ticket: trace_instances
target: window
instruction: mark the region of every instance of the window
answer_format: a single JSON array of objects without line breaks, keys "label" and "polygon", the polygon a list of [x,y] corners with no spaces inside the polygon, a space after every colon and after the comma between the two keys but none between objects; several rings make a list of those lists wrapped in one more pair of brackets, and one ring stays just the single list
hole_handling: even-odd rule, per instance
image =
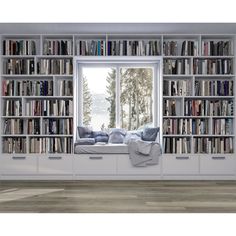
[{"label": "window", "polygon": [[95,130],[100,130],[115,126],[115,87],[116,71],[114,68],[104,67],[86,67],[82,69],[83,87],[83,124],[87,126],[91,126]]},{"label": "window", "polygon": [[123,67],[125,68],[120,68],[120,95],[121,127],[127,130],[134,130],[146,125],[151,125],[153,122],[153,68],[141,67],[135,68],[129,67],[131,68],[127,68]]},{"label": "window", "polygon": [[155,74],[157,79],[157,68],[156,64],[144,63],[103,63],[83,63],[79,64],[79,74],[77,94],[78,94],[78,124],[88,126],[95,130],[106,130],[109,128],[120,127],[129,130],[139,129],[145,126],[157,126],[157,102],[158,96],[154,96],[156,90],[157,94],[157,80],[155,83]]}]

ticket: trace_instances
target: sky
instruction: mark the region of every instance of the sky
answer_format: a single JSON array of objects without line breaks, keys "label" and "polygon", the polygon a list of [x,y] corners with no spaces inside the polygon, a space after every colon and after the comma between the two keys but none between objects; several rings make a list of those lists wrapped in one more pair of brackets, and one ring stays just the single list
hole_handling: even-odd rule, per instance
[{"label": "sky", "polygon": [[108,67],[84,67],[83,70],[83,76],[85,76],[87,78],[89,87],[92,93],[100,93],[104,94],[106,90],[106,79],[108,75],[108,72],[112,69]]}]

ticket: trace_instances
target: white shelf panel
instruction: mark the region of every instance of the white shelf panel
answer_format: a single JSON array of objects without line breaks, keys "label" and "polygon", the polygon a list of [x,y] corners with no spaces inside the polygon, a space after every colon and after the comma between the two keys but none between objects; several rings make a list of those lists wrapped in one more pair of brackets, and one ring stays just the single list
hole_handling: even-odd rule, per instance
[{"label": "white shelf panel", "polygon": [[198,135],[191,135],[194,137],[235,137],[235,135],[225,135],[221,134],[223,135],[219,134],[220,135],[214,134],[200,134]]},{"label": "white shelf panel", "polygon": [[[200,118],[204,118],[208,119],[212,117],[210,116],[163,116],[163,119],[170,119],[168,118],[172,119],[181,118],[187,119],[185,118],[189,119]],[[225,116],[221,116],[224,117],[225,119]]]},{"label": "white shelf panel", "polygon": [[235,97],[233,96],[186,96],[183,98],[190,99],[232,99]]},{"label": "white shelf panel", "polygon": [[39,59],[73,59],[74,55],[37,55],[36,58]]},{"label": "white shelf panel", "polygon": [[22,59],[20,58],[25,59],[23,58],[27,59],[29,58],[30,59],[35,59],[36,55],[2,55],[0,56],[4,59]]},{"label": "white shelf panel", "polygon": [[73,118],[73,116],[1,116],[1,118],[5,119],[9,119],[20,118],[31,119],[36,118],[34,119],[38,118],[37,119],[41,118],[46,119],[54,118],[61,119],[69,118]]},{"label": "white shelf panel", "polygon": [[184,56],[180,55],[174,56],[169,56],[165,55],[164,57],[163,55],[163,59],[189,59],[197,57],[195,56],[186,56],[182,55]]},{"label": "white shelf panel", "polygon": [[195,58],[198,59],[232,59],[235,57],[232,55],[228,55],[230,56],[194,56],[194,60]]}]

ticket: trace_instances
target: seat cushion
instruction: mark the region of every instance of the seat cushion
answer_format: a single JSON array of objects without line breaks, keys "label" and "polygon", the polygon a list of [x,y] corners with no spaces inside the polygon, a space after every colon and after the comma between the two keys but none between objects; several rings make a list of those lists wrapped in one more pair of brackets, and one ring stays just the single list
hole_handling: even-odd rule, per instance
[{"label": "seat cushion", "polygon": [[94,144],[96,145],[75,145],[75,153],[78,154],[128,154],[128,146],[125,144],[112,144],[98,145]]}]

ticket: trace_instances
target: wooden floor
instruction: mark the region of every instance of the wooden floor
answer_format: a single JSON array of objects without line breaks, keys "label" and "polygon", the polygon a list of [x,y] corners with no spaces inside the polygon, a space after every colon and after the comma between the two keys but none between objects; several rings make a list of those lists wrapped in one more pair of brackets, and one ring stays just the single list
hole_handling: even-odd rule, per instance
[{"label": "wooden floor", "polygon": [[64,213],[76,212],[81,213],[86,212],[97,213],[95,212],[106,213],[106,212],[117,213],[121,212],[128,213],[139,213],[184,212],[188,213],[201,212],[236,212],[236,181],[68,181],[43,181],[45,182],[27,181],[2,181],[0,184],[0,212],[23,212]]}]

